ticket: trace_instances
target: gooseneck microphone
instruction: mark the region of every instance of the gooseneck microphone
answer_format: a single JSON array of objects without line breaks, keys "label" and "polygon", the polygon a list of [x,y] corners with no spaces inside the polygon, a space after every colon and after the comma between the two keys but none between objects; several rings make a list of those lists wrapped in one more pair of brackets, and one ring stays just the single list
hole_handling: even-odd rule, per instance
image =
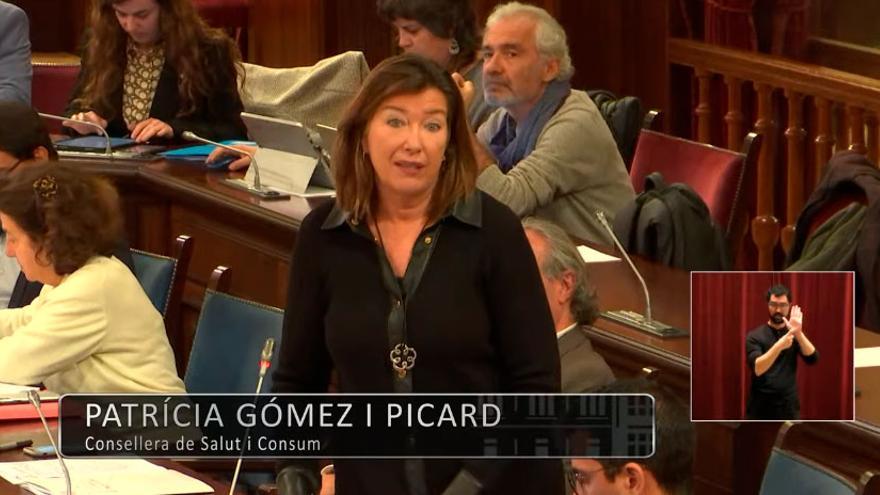
[{"label": "gooseneck microphone", "polygon": [[105,129],[99,125],[92,122],[86,121],[73,120],[69,117],[62,116],[44,113],[38,113],[39,116],[46,119],[54,120],[64,122],[73,122],[91,127],[97,130],[99,134],[105,138],[105,142],[106,144],[104,154],[113,159],[113,153],[111,145],[111,139]]},{"label": "gooseneck microphone", "polygon": [[[260,358],[258,380],[256,388],[256,395],[260,394],[263,382],[268,369],[270,368],[274,352],[274,348],[275,342],[274,338],[269,337],[266,340],[262,349]],[[242,443],[242,448],[238,457],[230,487],[229,495],[234,495],[234,491],[236,486],[242,462],[247,437],[249,436],[250,428],[248,428],[245,433]],[[254,404],[256,404],[258,397],[255,397]]]},{"label": "gooseneck microphone", "polygon": [[605,229],[637,278],[643,291],[645,302],[645,308],[644,315],[636,312],[623,310],[611,311],[603,311],[603,315],[612,320],[645,332],[664,337],[684,335],[688,333],[653,319],[650,295],[646,282],[613,231],[603,212],[600,210],[595,212],[599,221]]},{"label": "gooseneck microphone", "polygon": [[207,144],[213,145],[240,155],[249,157],[251,161],[250,167],[254,170],[253,185],[249,184],[241,179],[226,179],[224,182],[229,185],[247,191],[264,199],[282,199],[290,196],[275,190],[263,187],[260,176],[260,169],[254,154],[237,148],[204,138],[191,131],[185,131],[181,133],[181,137],[186,140],[200,142]]},{"label": "gooseneck microphone", "polygon": [[40,418],[45,431],[54,450],[62,469],[66,485],[66,495],[72,495],[71,478],[67,467],[62,457],[40,406],[41,404],[41,400],[37,391],[35,390],[28,390],[27,395],[30,402],[36,410]]}]

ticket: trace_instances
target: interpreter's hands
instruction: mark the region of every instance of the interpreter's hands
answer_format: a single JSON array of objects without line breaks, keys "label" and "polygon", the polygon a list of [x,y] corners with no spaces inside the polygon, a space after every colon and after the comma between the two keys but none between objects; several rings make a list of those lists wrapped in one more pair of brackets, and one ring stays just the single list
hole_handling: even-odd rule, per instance
[{"label": "interpreter's hands", "polygon": [[[250,165],[251,161],[250,157],[241,154],[240,157],[229,164],[228,169],[232,171],[245,169]],[[216,147],[208,157],[205,163],[210,163],[224,156],[235,155],[235,153],[224,148]],[[231,145],[232,148],[238,149],[252,154],[256,152],[257,147],[245,145]]]},{"label": "interpreter's hands", "polygon": [[775,345],[778,346],[780,351],[790,348],[792,346],[794,335],[791,330],[781,338],[777,341]]},{"label": "interpreter's hands", "polygon": [[139,143],[143,143],[155,137],[171,138],[175,134],[170,125],[156,118],[149,118],[145,120],[129,126],[130,133],[133,140]]},{"label": "interpreter's hands", "polygon": [[467,80],[460,74],[456,72],[451,75],[457,85],[460,92],[466,108],[469,108],[474,98],[475,92],[475,88],[472,82]]},{"label": "interpreter's hands", "polygon": [[83,135],[94,134],[99,134],[99,131],[92,126],[79,123],[77,122],[88,122],[96,124],[102,128],[106,129],[108,122],[93,111],[75,113],[69,119],[62,122],[63,126],[68,127]]},{"label": "interpreter's hands", "polygon": [[793,334],[796,337],[802,333],[802,329],[803,313],[799,306],[796,305],[792,307],[790,314],[790,319],[783,317],[785,323],[789,330],[789,333]]}]

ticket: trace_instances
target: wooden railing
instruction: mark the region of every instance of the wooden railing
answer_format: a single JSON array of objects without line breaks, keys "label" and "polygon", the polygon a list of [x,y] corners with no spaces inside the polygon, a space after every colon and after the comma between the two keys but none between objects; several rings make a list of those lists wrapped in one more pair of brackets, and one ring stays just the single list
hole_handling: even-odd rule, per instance
[{"label": "wooden railing", "polygon": [[[880,81],[828,68],[755,53],[728,49],[689,40],[672,38],[667,45],[670,65],[691,67],[695,76],[697,101],[693,110],[696,117],[696,140],[738,150],[748,128],[765,136],[758,163],[756,216],[752,221],[752,239],[757,249],[759,270],[774,269],[773,254],[780,237],[784,249],[788,250],[794,237],[794,225],[807,197],[821,177],[823,168],[833,153],[846,148],[866,154],[876,164],[880,155],[880,132],[877,125],[880,112]],[[775,197],[777,179],[785,180],[784,198]],[[724,132],[713,133],[725,142],[712,142],[713,130],[721,127]],[[786,224],[780,228],[779,214],[784,211]],[[672,108],[673,113],[683,109]]]}]

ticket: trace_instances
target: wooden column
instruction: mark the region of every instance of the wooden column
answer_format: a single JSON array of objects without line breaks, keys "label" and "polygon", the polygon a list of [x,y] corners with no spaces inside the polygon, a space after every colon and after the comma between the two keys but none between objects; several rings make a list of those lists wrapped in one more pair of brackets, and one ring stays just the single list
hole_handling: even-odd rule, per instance
[{"label": "wooden column", "polygon": [[804,177],[805,171],[803,146],[806,135],[806,131],[803,126],[802,106],[803,102],[803,95],[794,91],[786,90],[785,95],[788,102],[788,126],[785,132],[787,147],[787,191],[786,224],[782,232],[782,246],[788,252],[794,239],[795,225],[799,214],[804,204]]},{"label": "wooden column", "polygon": [[863,154],[867,151],[865,144],[864,133],[864,110],[859,107],[851,105],[847,105],[847,119],[849,130],[849,149]]},{"label": "wooden column", "polygon": [[832,131],[832,109],[831,102],[827,99],[820,97],[815,97],[815,104],[817,111],[817,133],[814,141],[815,147],[814,180],[813,189],[821,179],[823,170],[831,156],[835,141]]},{"label": "wooden column", "polygon": [[699,100],[695,112],[698,123],[698,141],[704,143],[710,143],[711,139],[711,117],[712,111],[710,101],[710,93],[712,74],[704,69],[696,69],[695,71],[698,82],[698,89]]},{"label": "wooden column", "polygon": [[744,126],[745,118],[742,109],[742,80],[732,76],[725,76],[724,79],[727,89],[727,95],[728,111],[724,118],[727,128],[727,148],[734,151],[739,151],[742,146],[742,142],[744,134]]},{"label": "wooden column", "polygon": [[878,121],[877,112],[870,111],[866,113],[865,120],[867,139],[867,156],[873,163],[877,164],[880,157],[880,148],[878,148]]},{"label": "wooden column", "polygon": [[773,194],[774,186],[773,173],[775,153],[775,139],[776,123],[773,119],[772,97],[773,93],[773,88],[767,84],[755,83],[755,87],[758,97],[758,118],[755,125],[755,131],[764,136],[758,164],[757,207],[757,216],[752,222],[752,238],[757,247],[758,255],[758,270],[773,270],[773,251],[779,237],[779,222],[773,213],[774,209]]},{"label": "wooden column", "polygon": [[835,150],[838,151],[845,149],[849,146],[849,128],[845,104],[835,103],[833,107],[833,120],[835,124],[833,127],[835,131],[836,146]]}]

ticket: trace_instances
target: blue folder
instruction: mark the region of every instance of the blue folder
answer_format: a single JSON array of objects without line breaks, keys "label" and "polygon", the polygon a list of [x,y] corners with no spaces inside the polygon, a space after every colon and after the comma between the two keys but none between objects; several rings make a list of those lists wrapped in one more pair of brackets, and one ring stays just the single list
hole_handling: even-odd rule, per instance
[{"label": "blue folder", "polygon": [[[204,160],[218,147],[208,144],[203,144],[179,148],[159,153],[160,156],[174,160],[182,160],[206,165],[209,169],[225,169],[228,164],[237,159],[239,156],[229,155],[208,164]],[[254,146],[257,144],[252,141],[230,140],[226,140],[219,143],[226,145],[249,145]]]}]

